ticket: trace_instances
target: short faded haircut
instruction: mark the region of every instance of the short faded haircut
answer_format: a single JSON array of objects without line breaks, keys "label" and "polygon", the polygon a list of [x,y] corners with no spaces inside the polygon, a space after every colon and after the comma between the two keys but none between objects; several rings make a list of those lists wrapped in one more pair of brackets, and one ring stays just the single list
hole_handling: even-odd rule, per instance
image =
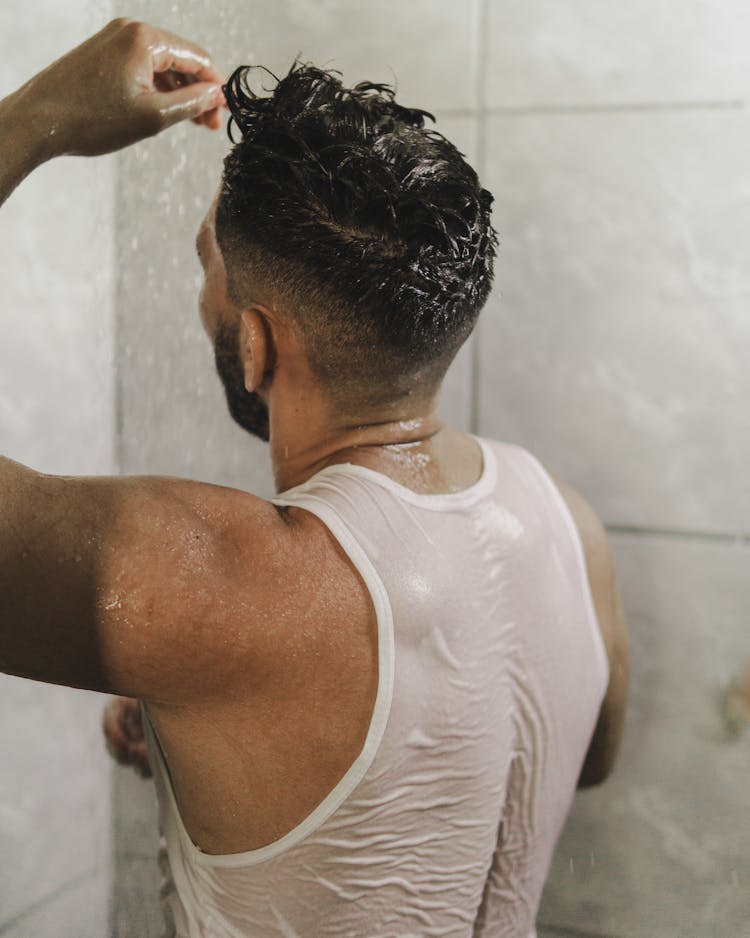
[{"label": "short faded haircut", "polygon": [[292,316],[312,368],[336,402],[384,403],[420,389],[433,394],[457,351],[472,330],[491,289],[497,236],[489,217],[493,200],[459,150],[440,133],[423,125],[430,112],[398,105],[391,86],[363,81],[348,89],[335,74],[296,60],[283,78],[268,95],[257,95],[248,84],[253,65],[237,68],[224,88],[231,114],[230,139],[235,127],[242,134],[226,158],[216,213],[216,236],[226,264],[230,294],[240,304],[254,281],[271,290]]}]

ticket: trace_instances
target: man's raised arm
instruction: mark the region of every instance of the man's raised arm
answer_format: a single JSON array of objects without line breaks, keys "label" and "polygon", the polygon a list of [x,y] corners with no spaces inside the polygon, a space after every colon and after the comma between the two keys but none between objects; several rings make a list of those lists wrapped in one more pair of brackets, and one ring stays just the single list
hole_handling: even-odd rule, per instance
[{"label": "man's raised arm", "polygon": [[104,29],[46,68],[0,102],[0,205],[34,168],[57,155],[92,156],[112,152],[158,132],[186,118],[216,130],[221,123],[218,109],[225,103],[221,85],[224,78],[207,53],[197,45],[149,25],[121,18],[111,21]]},{"label": "man's raised arm", "polygon": [[[216,498],[217,488],[175,479],[65,478],[41,474],[0,455],[0,671],[39,680],[146,697],[170,699],[206,685],[205,662],[197,652],[205,636],[208,660],[216,638],[210,632],[227,565],[222,532],[225,497]],[[187,118],[213,129],[219,128],[223,77],[203,48],[146,24],[118,18],[0,101],[0,203],[38,165],[60,154],[91,156],[115,151]]]}]

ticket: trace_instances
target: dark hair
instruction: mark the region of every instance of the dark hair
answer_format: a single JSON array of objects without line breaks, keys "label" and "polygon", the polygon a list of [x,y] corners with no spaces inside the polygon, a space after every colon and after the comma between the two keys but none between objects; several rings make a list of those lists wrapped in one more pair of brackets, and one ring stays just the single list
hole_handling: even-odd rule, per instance
[{"label": "dark hair", "polygon": [[337,397],[347,397],[346,387],[372,388],[372,400],[397,399],[414,386],[416,374],[434,390],[456,352],[471,331],[491,288],[497,235],[489,220],[492,198],[456,147],[437,131],[423,127],[428,111],[400,106],[390,85],[361,82],[347,89],[333,73],[296,61],[269,96],[258,96],[249,86],[250,65],[237,68],[224,88],[230,112],[229,135],[235,125],[243,136],[226,157],[216,213],[217,239],[226,261],[230,290],[237,301],[242,298],[243,284],[259,280],[282,296],[293,315],[313,369]]}]

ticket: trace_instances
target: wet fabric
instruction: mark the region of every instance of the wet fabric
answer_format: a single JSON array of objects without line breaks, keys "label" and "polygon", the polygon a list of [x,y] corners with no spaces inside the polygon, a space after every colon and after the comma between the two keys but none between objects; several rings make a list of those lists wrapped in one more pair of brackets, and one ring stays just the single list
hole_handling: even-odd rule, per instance
[{"label": "wet fabric", "polygon": [[568,812],[608,680],[607,659],[596,621],[578,533],[558,490],[537,460],[520,447],[477,438],[485,461],[480,479],[470,488],[453,494],[421,495],[372,470],[347,464],[330,467],[272,501],[312,511],[326,524],[365,580],[377,613],[379,685],[369,730],[362,752],[340,782],[302,823],[273,844],[245,853],[216,856],[202,853],[191,841],[180,818],[166,766],[151,725],[145,721],[160,808],[162,891],[168,936],[199,938],[430,938],[524,938],[535,935],[535,917],[555,842]]}]

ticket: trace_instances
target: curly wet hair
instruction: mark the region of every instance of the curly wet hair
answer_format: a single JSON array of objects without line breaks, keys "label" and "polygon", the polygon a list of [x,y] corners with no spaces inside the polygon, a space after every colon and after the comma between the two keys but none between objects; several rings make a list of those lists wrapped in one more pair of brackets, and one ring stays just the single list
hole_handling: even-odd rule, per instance
[{"label": "curly wet hair", "polygon": [[235,144],[225,160],[216,213],[216,237],[226,263],[230,293],[240,303],[249,284],[259,280],[273,289],[292,313],[314,371],[339,399],[371,389],[373,402],[413,391],[416,376],[428,392],[435,390],[454,355],[472,329],[490,291],[498,236],[489,219],[493,200],[459,150],[438,131],[424,128],[425,118],[436,121],[430,112],[397,104],[392,86],[364,81],[346,88],[335,70],[327,71],[296,60],[282,79],[263,68],[277,83],[271,94],[259,95],[250,88],[251,73],[262,66],[240,66],[224,87],[230,112],[229,135]]}]

